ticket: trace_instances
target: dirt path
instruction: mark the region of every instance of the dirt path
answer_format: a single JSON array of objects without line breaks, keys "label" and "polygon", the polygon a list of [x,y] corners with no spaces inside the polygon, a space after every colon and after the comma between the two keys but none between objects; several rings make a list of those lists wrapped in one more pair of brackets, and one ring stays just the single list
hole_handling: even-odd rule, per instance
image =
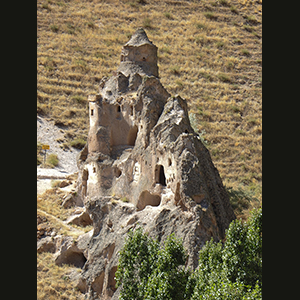
[{"label": "dirt path", "polygon": [[76,235],[78,236],[83,234],[86,232],[83,230],[81,230],[77,228],[75,228],[65,223],[67,222],[63,221],[56,217],[40,209],[37,209],[37,213],[43,215],[49,219],[57,224],[58,224],[63,228],[67,230],[69,235]]},{"label": "dirt path", "polygon": [[65,134],[64,130],[55,126],[53,121],[48,121],[44,118],[37,116],[37,143],[48,144],[51,148],[47,151],[47,155],[52,153],[57,154],[59,162],[57,166],[52,169],[48,169],[37,166],[37,192],[38,194],[43,192],[47,189],[51,188],[51,180],[60,180],[64,179],[69,175],[78,171],[76,160],[78,154],[80,150],[72,148],[65,150],[60,147],[60,143],[56,140],[65,140],[64,134]]},{"label": "dirt path", "polygon": [[56,140],[65,140],[64,134],[65,134],[64,130],[55,126],[53,121],[48,121],[38,116],[37,119],[37,142],[50,145],[50,149],[46,152],[49,154],[54,153],[58,155],[59,163],[55,169],[66,172],[71,173],[77,172],[78,170],[76,161],[76,157],[80,150],[71,147],[69,150],[65,149],[66,150],[62,149],[61,144]]}]

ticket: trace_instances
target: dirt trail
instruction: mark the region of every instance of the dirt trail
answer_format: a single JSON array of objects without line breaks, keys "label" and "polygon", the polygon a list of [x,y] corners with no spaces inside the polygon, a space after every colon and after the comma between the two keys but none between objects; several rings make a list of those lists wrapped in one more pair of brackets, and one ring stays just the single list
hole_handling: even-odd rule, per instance
[{"label": "dirt trail", "polygon": [[70,232],[69,233],[80,235],[85,233],[85,231],[77,228],[75,228],[67,224],[66,221],[63,221],[56,217],[51,214],[48,213],[40,209],[37,209],[37,213],[45,216],[51,220],[61,225],[61,227],[66,229]]},{"label": "dirt trail", "polygon": [[37,192],[38,194],[43,192],[47,189],[51,188],[51,180],[60,180],[64,179],[69,175],[78,171],[76,160],[76,158],[80,150],[72,148],[68,149],[70,150],[65,149],[65,150],[60,147],[60,143],[57,141],[65,140],[65,134],[64,130],[54,125],[54,121],[48,121],[41,117],[37,116],[37,143],[48,144],[51,148],[47,151],[47,155],[52,153],[57,154],[59,162],[57,166],[52,169],[48,169],[37,166]]}]

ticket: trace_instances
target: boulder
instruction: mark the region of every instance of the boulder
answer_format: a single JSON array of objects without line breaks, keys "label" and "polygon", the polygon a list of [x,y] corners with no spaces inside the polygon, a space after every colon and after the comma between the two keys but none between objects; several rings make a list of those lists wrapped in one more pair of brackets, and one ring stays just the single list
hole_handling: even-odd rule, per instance
[{"label": "boulder", "polygon": [[56,249],[56,245],[52,237],[48,236],[47,236],[43,238],[38,240],[37,243],[37,253],[47,252],[54,253]]},{"label": "boulder", "polygon": [[85,227],[92,224],[92,221],[89,215],[84,207],[81,207],[77,208],[73,215],[72,215],[66,220],[66,224],[72,224]]},{"label": "boulder", "polygon": [[57,251],[54,255],[55,264],[60,265],[65,264],[72,265],[76,267],[82,268],[87,260],[88,254],[87,246],[92,234],[93,230],[82,235],[75,240],[69,236],[61,237],[63,236],[56,236],[55,239],[56,247]]}]

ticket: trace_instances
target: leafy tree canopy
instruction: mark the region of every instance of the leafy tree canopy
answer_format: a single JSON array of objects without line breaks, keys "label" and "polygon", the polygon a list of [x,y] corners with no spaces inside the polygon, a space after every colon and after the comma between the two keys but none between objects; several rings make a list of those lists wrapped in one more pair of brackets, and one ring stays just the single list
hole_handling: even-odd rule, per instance
[{"label": "leafy tree canopy", "polygon": [[116,273],[117,288],[121,285],[120,300],[194,300],[205,299],[256,300],[262,298],[262,208],[253,211],[248,221],[244,223],[240,220],[234,220],[230,225],[226,233],[226,239],[224,243],[216,243],[211,238],[199,252],[199,267],[194,271],[187,270],[184,266],[187,259],[187,255],[181,240],[177,239],[174,234],[170,235],[162,246],[157,241],[151,238],[140,228],[129,232],[124,246],[120,253],[118,269]]}]

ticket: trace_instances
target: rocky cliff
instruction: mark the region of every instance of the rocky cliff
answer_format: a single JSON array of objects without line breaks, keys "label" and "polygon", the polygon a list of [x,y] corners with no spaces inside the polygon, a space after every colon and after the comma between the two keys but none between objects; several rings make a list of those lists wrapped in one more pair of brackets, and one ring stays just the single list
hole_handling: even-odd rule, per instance
[{"label": "rocky cliff", "polygon": [[84,262],[77,287],[85,294],[87,299],[118,299],[114,278],[118,262],[118,253],[123,245],[126,234],[132,227],[141,226],[153,237],[162,242],[173,232],[181,239],[189,255],[187,265],[193,268],[197,266],[198,252],[205,242],[212,237],[216,240],[224,239],[226,229],[235,217],[218,172],[214,166],[208,151],[190,125],[186,100],[177,95],[171,96],[160,83],[157,64],[157,48],[148,38],[143,29],[138,29],[127,43],[122,47],[120,65],[111,78],[103,78],[100,83],[99,92],[88,96],[90,123],[88,141],[78,158],[79,172],[77,186],[77,196],[84,205],[93,223],[93,233],[82,238],[84,246],[72,245]]}]

